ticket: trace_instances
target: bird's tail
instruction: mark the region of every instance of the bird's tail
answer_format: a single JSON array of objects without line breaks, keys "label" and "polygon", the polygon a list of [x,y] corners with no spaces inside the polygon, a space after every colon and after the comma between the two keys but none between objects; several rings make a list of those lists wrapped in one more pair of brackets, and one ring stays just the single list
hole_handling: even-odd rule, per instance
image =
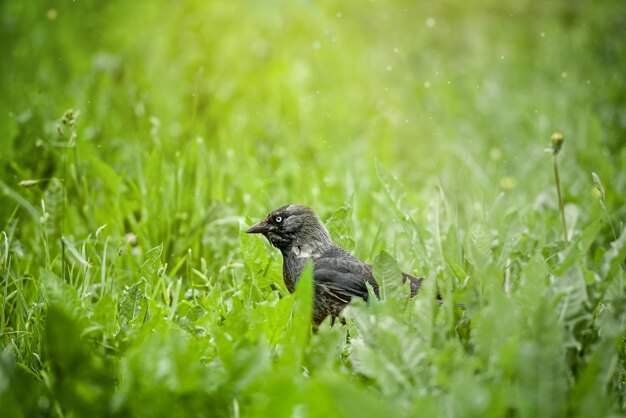
[{"label": "bird's tail", "polygon": [[410,283],[410,297],[412,298],[416,295],[420,288],[423,280],[423,278],[416,278],[412,276],[405,273],[402,273],[402,280],[404,284],[408,279]]},{"label": "bird's tail", "polygon": [[[417,278],[402,272],[402,280],[404,284],[408,279],[410,283],[410,297],[412,298],[416,295],[420,288],[421,284],[424,279],[422,278]],[[441,304],[443,303],[443,299],[438,290],[436,295],[437,301]],[[464,308],[463,304],[457,304],[458,307]]]}]

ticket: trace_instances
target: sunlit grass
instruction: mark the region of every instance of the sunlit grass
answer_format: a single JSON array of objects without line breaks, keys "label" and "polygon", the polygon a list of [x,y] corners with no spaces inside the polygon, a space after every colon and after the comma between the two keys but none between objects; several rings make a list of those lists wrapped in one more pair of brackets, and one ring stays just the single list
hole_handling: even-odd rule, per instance
[{"label": "sunlit grass", "polygon": [[[0,410],[12,416],[511,416],[616,416],[626,411],[625,208],[624,90],[623,1],[593,4],[478,1],[411,2],[398,0],[386,2],[66,2],[9,2],[0,6],[0,40],[10,58],[0,60],[0,280]],[[244,234],[246,226],[280,205],[292,202],[309,204],[321,215],[335,241],[374,265],[379,281],[393,282],[397,269],[425,277],[424,288],[413,301],[402,297],[402,288],[391,286],[382,301],[356,301],[345,312],[346,325],[326,323],[310,333],[310,289],[305,282],[293,296],[283,287],[280,254],[261,238]],[[558,155],[559,193],[555,193],[553,157],[543,151],[556,129],[568,137]]]}]

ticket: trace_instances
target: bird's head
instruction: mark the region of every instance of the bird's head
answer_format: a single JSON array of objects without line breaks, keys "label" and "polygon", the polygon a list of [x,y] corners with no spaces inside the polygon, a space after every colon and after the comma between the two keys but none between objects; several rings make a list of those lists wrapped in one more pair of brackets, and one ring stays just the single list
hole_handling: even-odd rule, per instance
[{"label": "bird's head", "polygon": [[266,218],[247,229],[247,233],[260,233],[264,235],[274,247],[278,248],[284,251],[295,247],[300,248],[318,249],[332,244],[331,239],[326,229],[318,217],[312,209],[306,206],[297,204],[290,204],[279,208],[269,213]]}]

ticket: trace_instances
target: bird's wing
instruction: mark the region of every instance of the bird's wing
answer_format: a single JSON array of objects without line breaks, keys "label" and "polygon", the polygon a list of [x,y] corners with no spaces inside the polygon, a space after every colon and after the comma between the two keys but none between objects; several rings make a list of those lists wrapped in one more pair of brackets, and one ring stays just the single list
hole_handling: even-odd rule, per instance
[{"label": "bird's wing", "polygon": [[373,286],[375,292],[378,293],[378,286],[372,275],[371,267],[350,255],[342,254],[337,257],[322,257],[314,261],[314,280],[317,286],[323,290],[330,296],[346,304],[355,296],[368,300],[368,293],[366,282]]}]

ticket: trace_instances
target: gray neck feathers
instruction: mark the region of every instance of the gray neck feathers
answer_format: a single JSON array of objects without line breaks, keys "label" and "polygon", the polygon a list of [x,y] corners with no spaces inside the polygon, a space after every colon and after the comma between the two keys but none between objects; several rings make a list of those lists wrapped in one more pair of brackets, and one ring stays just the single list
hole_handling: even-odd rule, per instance
[{"label": "gray neck feathers", "polygon": [[316,217],[304,224],[299,232],[296,236],[291,247],[291,251],[299,258],[312,258],[319,257],[325,250],[334,245],[328,232],[319,219]]}]

